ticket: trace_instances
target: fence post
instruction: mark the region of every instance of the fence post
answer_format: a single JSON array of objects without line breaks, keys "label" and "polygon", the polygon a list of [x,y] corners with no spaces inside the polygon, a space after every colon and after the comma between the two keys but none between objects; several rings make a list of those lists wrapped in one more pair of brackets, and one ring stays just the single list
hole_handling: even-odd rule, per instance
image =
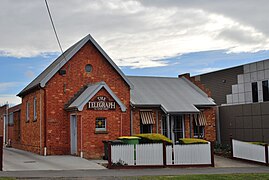
[{"label": "fence post", "polygon": [[0,136],[0,171],[4,170],[3,169],[3,136]]},{"label": "fence post", "polygon": [[108,168],[110,169],[112,167],[111,154],[111,142],[108,142]]},{"label": "fence post", "polygon": [[268,152],[268,144],[267,144],[263,147],[265,147],[265,157],[266,165],[268,166],[269,165]]},{"label": "fence post", "polygon": [[163,141],[163,165],[165,168],[167,164],[166,161],[166,143],[167,142]]},{"label": "fence post", "polygon": [[232,135],[230,135],[230,140],[231,154],[231,158],[235,157],[233,155],[233,142]]},{"label": "fence post", "polygon": [[214,141],[210,142],[210,146],[211,156],[211,165],[213,168],[215,164],[214,161],[214,142],[212,142]]}]

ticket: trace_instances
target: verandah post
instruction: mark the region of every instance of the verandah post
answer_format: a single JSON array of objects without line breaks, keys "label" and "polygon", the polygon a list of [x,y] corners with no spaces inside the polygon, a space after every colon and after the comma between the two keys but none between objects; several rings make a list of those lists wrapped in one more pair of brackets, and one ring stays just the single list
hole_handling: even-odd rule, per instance
[{"label": "verandah post", "polygon": [[110,169],[112,167],[111,154],[111,142],[108,142],[108,168]]},{"label": "verandah post", "polygon": [[167,142],[163,141],[163,165],[165,168],[167,164],[166,159],[166,143]]},{"label": "verandah post", "polygon": [[265,146],[265,158],[266,166],[269,166],[269,162],[268,153],[268,144],[265,144],[264,148]]}]

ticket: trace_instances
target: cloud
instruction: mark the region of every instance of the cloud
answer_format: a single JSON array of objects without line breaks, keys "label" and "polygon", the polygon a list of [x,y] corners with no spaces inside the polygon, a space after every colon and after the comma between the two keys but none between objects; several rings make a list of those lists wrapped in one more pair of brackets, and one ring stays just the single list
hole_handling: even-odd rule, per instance
[{"label": "cloud", "polygon": [[[192,1],[157,0],[152,1],[146,0],[97,0],[55,1],[49,0],[50,7],[59,36],[64,49],[66,49],[88,33],[91,33],[98,42],[119,66],[129,66],[133,68],[158,67],[170,64],[165,59],[187,53],[199,51],[204,51],[224,49],[228,49],[228,52],[255,52],[269,49],[269,26],[267,18],[269,14],[267,10],[269,2],[264,0],[258,1],[243,0],[233,1],[229,0],[225,1],[196,0]],[[5,18],[0,19],[0,32],[1,36],[0,51],[0,55],[5,56],[26,57],[30,57],[59,51],[43,1],[28,0],[24,1],[18,1],[2,0],[0,10],[0,16]]]},{"label": "cloud", "polygon": [[0,105],[2,105],[7,104],[7,103],[11,105],[11,106],[16,105],[21,103],[21,98],[17,97],[16,95],[10,94],[4,94],[0,95]]},{"label": "cloud", "polygon": [[30,79],[33,79],[35,76],[34,72],[30,70],[29,70],[25,72],[25,76]]},{"label": "cloud", "polygon": [[223,68],[212,68],[208,67],[210,68],[197,69],[197,70],[193,72],[199,74],[204,74],[205,73],[217,71]]},{"label": "cloud", "polygon": [[3,93],[11,89],[12,88],[16,87],[21,83],[15,82],[0,82],[0,93]]}]

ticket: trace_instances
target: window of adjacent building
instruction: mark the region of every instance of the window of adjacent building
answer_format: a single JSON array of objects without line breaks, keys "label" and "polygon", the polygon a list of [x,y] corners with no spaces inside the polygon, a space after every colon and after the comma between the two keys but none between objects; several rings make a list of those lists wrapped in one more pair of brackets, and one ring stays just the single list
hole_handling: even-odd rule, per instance
[{"label": "window of adjacent building", "polygon": [[30,118],[29,117],[29,113],[30,103],[28,101],[26,104],[26,122],[28,122]]},{"label": "window of adjacent building", "polygon": [[37,118],[37,110],[36,105],[37,107],[37,100],[35,96],[33,104],[34,117],[34,120],[38,119]]},{"label": "window of adjacent building", "polygon": [[96,118],[95,129],[97,131],[106,131],[106,118],[102,117],[98,117],[100,118]]},{"label": "window of adjacent building", "polygon": [[262,90],[263,88],[263,101],[269,101],[269,87],[268,80],[264,81],[262,81],[262,88],[263,86]]},{"label": "window of adjacent building", "polygon": [[258,102],[258,87],[257,82],[253,82],[252,85],[252,101],[254,102]]},{"label": "window of adjacent building", "polygon": [[13,117],[13,112],[9,114],[9,119],[8,117],[9,123],[9,125],[13,125],[14,123],[14,117],[13,119],[14,115]]}]

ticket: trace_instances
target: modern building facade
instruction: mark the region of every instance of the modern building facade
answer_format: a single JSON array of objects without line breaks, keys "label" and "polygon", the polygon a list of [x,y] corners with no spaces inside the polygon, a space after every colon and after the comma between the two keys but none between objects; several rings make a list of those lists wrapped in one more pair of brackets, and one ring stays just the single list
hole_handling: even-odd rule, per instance
[{"label": "modern building facade", "polygon": [[201,83],[196,81],[187,74],[175,78],[155,77],[126,76],[89,34],[81,40],[69,48],[35,79],[18,94],[22,99],[19,126],[19,139],[18,148],[41,154],[70,154],[79,155],[86,158],[100,158],[103,154],[103,140],[113,140],[121,136],[143,133],[161,133],[172,139],[175,144],[179,138],[190,137],[198,137],[212,141],[216,140],[215,119],[215,103],[210,97],[210,92],[203,87]]},{"label": "modern building facade", "polygon": [[269,59],[247,64],[201,75],[195,77],[196,80],[200,80],[200,82],[211,89],[212,95],[218,105],[218,112],[220,139],[223,144],[228,144],[230,137],[246,141],[252,141],[269,142],[269,136],[267,132],[269,131],[269,114],[268,110],[269,106],[269,88],[268,84],[269,76]]}]

